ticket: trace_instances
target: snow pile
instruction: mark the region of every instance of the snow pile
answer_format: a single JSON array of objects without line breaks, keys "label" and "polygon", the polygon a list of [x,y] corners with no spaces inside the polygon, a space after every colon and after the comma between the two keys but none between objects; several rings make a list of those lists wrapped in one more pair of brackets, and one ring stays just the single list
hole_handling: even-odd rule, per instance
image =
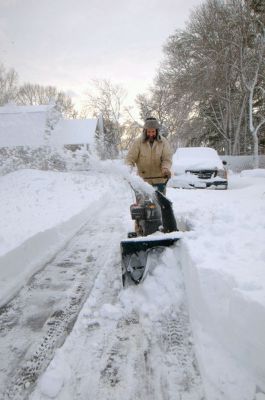
[{"label": "snow pile", "polygon": [[262,168],[258,169],[248,170],[243,170],[240,174],[240,176],[245,177],[254,177],[252,178],[259,177],[263,177],[264,179],[265,175],[265,169],[261,169]]},{"label": "snow pile", "polygon": [[264,248],[265,230],[265,184],[262,171],[243,172],[241,177],[236,175],[230,176],[228,192],[204,191],[196,191],[170,190],[169,195],[174,202],[175,212],[181,221],[183,227],[191,231],[184,233],[181,247],[182,257],[182,264],[189,301],[190,311],[195,334],[200,365],[206,384],[208,398],[232,400],[252,399],[261,387],[265,393],[265,348],[264,344],[265,330],[265,252]]},{"label": "snow pile", "polygon": [[104,188],[101,192],[94,193],[93,188],[96,184],[96,177],[74,174],[48,172],[33,170],[22,170],[6,175],[0,178],[1,191],[0,194],[0,207],[1,211],[0,230],[1,234],[0,241],[0,256],[21,244],[24,240],[39,232],[46,230],[61,222],[66,221],[74,215],[83,210],[104,193]]},{"label": "snow pile", "polygon": [[101,205],[109,188],[107,179],[104,186],[99,185],[96,177],[83,174],[46,172],[34,170],[22,170],[0,177],[0,208],[1,212],[0,225],[0,274],[1,280],[0,289],[0,304],[2,304],[15,293],[36,270],[41,267],[56,254],[87,220]]}]

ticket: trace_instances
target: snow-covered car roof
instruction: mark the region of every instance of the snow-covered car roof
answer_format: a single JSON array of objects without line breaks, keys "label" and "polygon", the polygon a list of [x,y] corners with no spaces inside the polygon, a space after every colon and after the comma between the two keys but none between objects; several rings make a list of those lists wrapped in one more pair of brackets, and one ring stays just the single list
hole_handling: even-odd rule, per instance
[{"label": "snow-covered car roof", "polygon": [[223,169],[223,165],[221,160],[217,153],[214,149],[207,147],[185,147],[177,149],[173,156],[173,166],[174,172],[179,173],[185,173],[186,170],[219,169]]}]

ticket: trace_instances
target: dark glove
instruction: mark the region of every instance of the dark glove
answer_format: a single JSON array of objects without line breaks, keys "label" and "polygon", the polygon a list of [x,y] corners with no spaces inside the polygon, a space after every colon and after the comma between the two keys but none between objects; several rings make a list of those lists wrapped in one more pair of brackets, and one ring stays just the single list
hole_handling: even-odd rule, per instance
[{"label": "dark glove", "polygon": [[171,171],[167,168],[162,168],[162,173],[163,177],[164,177],[169,179],[171,176]]}]

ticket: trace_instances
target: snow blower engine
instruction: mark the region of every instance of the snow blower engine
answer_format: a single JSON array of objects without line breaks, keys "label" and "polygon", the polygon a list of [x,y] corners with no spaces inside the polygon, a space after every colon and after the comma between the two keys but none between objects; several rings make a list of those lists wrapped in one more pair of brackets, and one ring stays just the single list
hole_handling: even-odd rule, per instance
[{"label": "snow blower engine", "polygon": [[[177,226],[171,203],[162,193],[157,190],[150,195],[136,190],[132,188],[135,194],[136,199],[136,203],[130,206],[131,219],[135,221],[135,232],[128,232],[128,239],[121,242],[122,268],[122,276],[123,286],[127,286],[133,283],[138,284],[143,280],[147,273],[148,269],[148,255],[153,251],[161,252],[164,248],[172,245],[179,239],[179,235],[166,235],[169,233],[177,231]],[[156,232],[160,232],[162,234],[152,235]]]}]

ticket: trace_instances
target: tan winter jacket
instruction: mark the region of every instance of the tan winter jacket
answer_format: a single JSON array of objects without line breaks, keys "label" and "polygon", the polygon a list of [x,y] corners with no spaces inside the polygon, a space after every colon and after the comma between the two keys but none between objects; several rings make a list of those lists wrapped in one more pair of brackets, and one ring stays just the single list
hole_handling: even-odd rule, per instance
[{"label": "tan winter jacket", "polygon": [[[166,168],[170,170],[172,163],[172,156],[169,143],[166,138],[162,137],[159,135],[157,139],[155,139],[151,147],[150,143],[143,137],[136,139],[132,146],[129,150],[125,161],[127,165],[133,166],[136,164],[138,170],[138,174],[146,181],[151,184],[164,183],[165,179],[162,175],[162,168]],[[162,177],[157,179],[144,179],[150,177]]]}]

